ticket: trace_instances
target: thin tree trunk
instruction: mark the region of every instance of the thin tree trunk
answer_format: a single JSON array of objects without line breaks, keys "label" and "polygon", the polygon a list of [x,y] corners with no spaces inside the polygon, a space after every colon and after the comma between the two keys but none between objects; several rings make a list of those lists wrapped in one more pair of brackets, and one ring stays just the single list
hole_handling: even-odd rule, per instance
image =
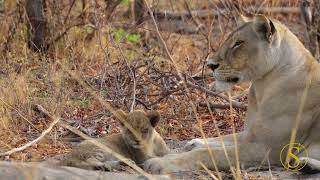
[{"label": "thin tree trunk", "polygon": [[0,13],[4,12],[5,9],[4,4],[4,0],[0,0]]},{"label": "thin tree trunk", "polygon": [[319,61],[320,61],[320,4],[319,0],[316,0],[314,1],[315,5],[313,19],[312,25],[314,41],[315,41],[315,50],[314,54],[316,59]]},{"label": "thin tree trunk", "polygon": [[111,16],[115,9],[121,2],[121,0],[105,0],[106,2],[106,19],[108,20]]},{"label": "thin tree trunk", "polygon": [[144,21],[144,17],[146,10],[144,2],[144,0],[135,0],[134,3],[134,20],[136,25],[140,24]]},{"label": "thin tree trunk", "polygon": [[301,15],[305,25],[308,42],[307,46],[310,51],[315,57],[319,62],[320,58],[320,44],[319,46],[320,40],[320,2],[317,0],[314,1],[314,7],[312,12],[311,3],[312,5],[311,0],[302,0],[300,4]]},{"label": "thin tree trunk", "polygon": [[45,17],[44,10],[45,4],[44,0],[27,0],[26,3],[26,10],[29,21],[28,32],[28,47],[34,51],[39,52],[46,52],[48,48],[47,39],[47,35],[48,31],[47,26],[47,21]]}]

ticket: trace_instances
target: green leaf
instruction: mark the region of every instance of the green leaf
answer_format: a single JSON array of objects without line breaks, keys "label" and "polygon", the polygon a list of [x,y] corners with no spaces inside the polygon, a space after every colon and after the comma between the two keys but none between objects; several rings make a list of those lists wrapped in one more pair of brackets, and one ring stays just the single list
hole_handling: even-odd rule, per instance
[{"label": "green leaf", "polygon": [[127,41],[129,42],[136,43],[140,41],[140,35],[138,34],[131,34],[127,36]]},{"label": "green leaf", "polygon": [[122,0],[121,3],[127,6],[129,6],[129,0]]},{"label": "green leaf", "polygon": [[127,33],[121,28],[119,29],[114,31],[112,34],[116,43],[120,43],[125,37]]}]

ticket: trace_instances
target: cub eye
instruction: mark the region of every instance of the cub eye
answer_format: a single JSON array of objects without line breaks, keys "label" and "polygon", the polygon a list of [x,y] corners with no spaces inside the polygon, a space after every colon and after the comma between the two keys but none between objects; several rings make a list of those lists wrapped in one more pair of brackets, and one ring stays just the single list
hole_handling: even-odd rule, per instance
[{"label": "cub eye", "polygon": [[232,48],[237,48],[244,42],[242,41],[239,40],[238,42],[237,40]]}]

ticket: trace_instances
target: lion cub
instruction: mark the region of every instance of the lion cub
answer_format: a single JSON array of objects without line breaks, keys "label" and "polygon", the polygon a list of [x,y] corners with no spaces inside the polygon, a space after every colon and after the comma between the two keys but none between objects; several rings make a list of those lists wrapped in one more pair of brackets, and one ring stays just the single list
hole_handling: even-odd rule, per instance
[{"label": "lion cub", "polygon": [[[122,119],[126,121],[129,126],[127,127],[121,122],[121,131],[120,133],[97,139],[95,140],[105,145],[117,153],[133,161],[137,164],[142,164],[146,160],[155,157],[163,156],[169,152],[169,149],[160,135],[154,130],[160,119],[160,114],[154,110],[147,113],[137,110],[128,114],[122,111],[118,111],[118,113]],[[70,166],[93,170],[108,170],[117,169],[121,163],[119,160],[109,153],[92,144],[91,140],[85,140],[72,150],[72,152],[62,161],[58,165]],[[134,130],[133,134],[129,129],[130,125]]]}]

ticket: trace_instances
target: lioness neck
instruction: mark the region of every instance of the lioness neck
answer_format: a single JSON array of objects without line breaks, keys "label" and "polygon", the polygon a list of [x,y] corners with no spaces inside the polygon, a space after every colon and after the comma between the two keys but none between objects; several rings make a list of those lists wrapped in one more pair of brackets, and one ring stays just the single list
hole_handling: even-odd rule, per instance
[{"label": "lioness neck", "polygon": [[[261,99],[264,94],[276,94],[277,90],[281,91],[284,86],[288,89],[290,86],[303,86],[307,75],[310,71],[309,70],[312,64],[317,62],[311,54],[298,39],[296,36],[285,27],[281,26],[280,28],[285,30],[279,32],[281,37],[280,42],[278,47],[274,47],[272,54],[275,64],[271,71],[264,76],[260,79],[255,80],[252,85],[255,90],[257,94],[257,98]],[[300,82],[302,83],[290,83],[291,81]],[[298,87],[291,87],[296,88]],[[274,88],[277,87],[277,89]]]}]

